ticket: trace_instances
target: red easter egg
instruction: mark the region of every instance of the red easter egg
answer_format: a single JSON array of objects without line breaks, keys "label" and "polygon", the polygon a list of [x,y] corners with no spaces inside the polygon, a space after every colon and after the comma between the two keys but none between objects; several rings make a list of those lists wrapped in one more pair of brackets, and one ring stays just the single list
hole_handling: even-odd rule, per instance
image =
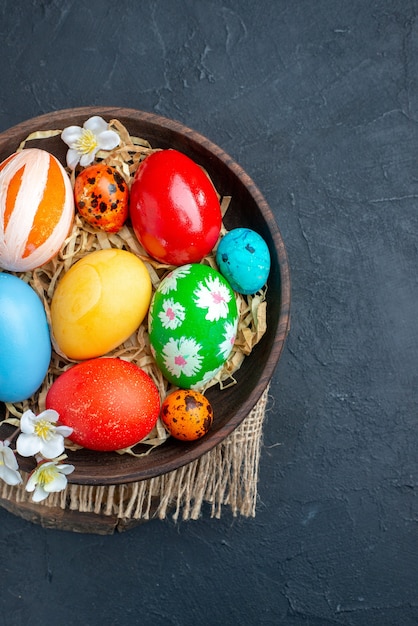
[{"label": "red easter egg", "polygon": [[184,264],[200,262],[205,256],[211,252],[219,237],[222,219],[219,200],[214,186],[202,168],[186,155],[174,149],[156,151],[145,158],[137,170],[131,187],[130,198],[130,216],[136,236],[149,255],[162,263],[179,266]]},{"label": "red easter egg", "polygon": [[46,407],[58,411],[60,423],[74,429],[69,439],[88,449],[99,451],[113,451],[129,447],[139,442],[149,434],[156,424],[160,409],[160,399],[157,387],[148,374],[134,363],[111,357],[88,360],[73,366],[58,377],[51,386],[46,397]]}]

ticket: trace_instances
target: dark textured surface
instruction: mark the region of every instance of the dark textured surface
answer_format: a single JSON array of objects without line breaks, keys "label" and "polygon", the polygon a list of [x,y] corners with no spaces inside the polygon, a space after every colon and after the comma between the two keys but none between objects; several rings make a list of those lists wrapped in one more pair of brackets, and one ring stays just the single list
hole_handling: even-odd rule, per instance
[{"label": "dark textured surface", "polygon": [[418,4],[412,1],[264,0],[260,2],[207,0],[119,2],[36,1],[20,3],[4,0],[0,6],[0,48],[2,67],[0,98],[0,130],[35,115],[62,108],[85,105],[117,105],[152,111],[178,120],[209,137],[240,163],[262,190],[275,214],[289,253],[293,285],[293,327],[272,385],[274,399],[266,422],[260,472],[258,513],[255,519],[233,519],[226,510],[221,520],[210,520],[208,509],[196,523],[153,522],[119,535],[100,537],[42,529],[0,510],[0,539],[3,567],[0,624],[42,626],[49,621],[62,625],[189,624],[410,625],[418,623],[417,473],[418,257],[418,124]]}]

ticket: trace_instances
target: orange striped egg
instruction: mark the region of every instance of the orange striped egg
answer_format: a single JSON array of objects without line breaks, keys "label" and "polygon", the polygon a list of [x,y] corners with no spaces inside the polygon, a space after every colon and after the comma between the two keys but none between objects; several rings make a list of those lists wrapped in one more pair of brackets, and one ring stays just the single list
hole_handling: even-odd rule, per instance
[{"label": "orange striped egg", "polygon": [[69,232],[74,216],[74,196],[69,176],[56,158],[45,150],[31,148],[12,154],[0,164],[0,267],[7,270],[21,272],[31,270],[44,264],[57,254]]}]

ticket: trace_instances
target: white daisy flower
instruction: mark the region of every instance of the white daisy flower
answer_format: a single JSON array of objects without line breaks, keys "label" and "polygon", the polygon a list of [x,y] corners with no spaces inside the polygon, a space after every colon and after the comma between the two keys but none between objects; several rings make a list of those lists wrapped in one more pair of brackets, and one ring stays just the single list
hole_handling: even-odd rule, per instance
[{"label": "white daisy flower", "polygon": [[66,158],[67,164],[71,169],[75,169],[78,163],[84,168],[93,162],[96,155],[99,150],[111,150],[120,144],[120,136],[114,130],[109,130],[107,122],[99,116],[93,116],[84,123],[82,128],[74,125],[65,128],[61,134],[61,138],[69,147]]},{"label": "white daisy flower", "polygon": [[237,322],[233,323],[229,322],[226,322],[224,328],[223,336],[224,340],[220,345],[218,354],[223,356],[222,357],[226,360],[230,354],[232,350],[235,341],[237,328]]},{"label": "white daisy flower", "polygon": [[165,295],[172,291],[177,289],[177,281],[183,278],[189,274],[191,265],[187,264],[176,269],[170,272],[162,281],[159,286],[159,291]]},{"label": "white daisy flower", "polygon": [[171,375],[177,378],[183,375],[187,377],[194,376],[201,368],[202,356],[198,354],[202,347],[192,338],[182,337],[177,340],[172,338],[165,344],[162,351],[164,363]]},{"label": "white daisy flower", "polygon": [[219,373],[223,366],[223,363],[222,365],[210,371],[205,372],[201,380],[197,381],[192,385],[191,384],[191,389],[198,391],[204,388],[209,381],[210,381]]},{"label": "white daisy flower", "polygon": [[28,479],[25,489],[29,492],[33,492],[32,501],[39,502],[47,498],[50,493],[63,491],[67,484],[67,475],[74,471],[74,466],[69,464],[62,464],[56,460],[54,461],[41,461]]},{"label": "white daisy flower", "polygon": [[194,293],[196,305],[200,308],[207,309],[207,313],[205,317],[208,321],[217,321],[221,318],[226,318],[228,315],[228,304],[231,299],[231,294],[229,288],[217,277],[208,276],[205,281],[205,286],[201,281]]},{"label": "white daisy flower", "polygon": [[172,298],[168,298],[163,302],[162,306],[162,310],[158,315],[162,324],[165,329],[169,329],[173,330],[180,326],[185,319],[186,311],[184,307],[180,303],[176,302]]},{"label": "white daisy flower", "polygon": [[20,455],[25,457],[34,456],[39,453],[45,458],[52,459],[63,453],[64,449],[64,438],[68,436],[73,432],[72,428],[65,426],[56,426],[54,423],[58,421],[59,415],[56,411],[49,409],[42,412],[37,416],[30,410],[25,411],[21,418],[20,425],[21,431],[16,442],[16,450]]}]

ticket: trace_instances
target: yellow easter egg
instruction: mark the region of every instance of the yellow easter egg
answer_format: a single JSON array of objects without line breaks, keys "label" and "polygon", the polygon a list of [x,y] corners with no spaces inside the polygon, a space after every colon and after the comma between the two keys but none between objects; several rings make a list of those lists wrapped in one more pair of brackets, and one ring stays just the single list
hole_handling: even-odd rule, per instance
[{"label": "yellow easter egg", "polygon": [[74,264],[58,283],[51,304],[51,323],[53,337],[61,351],[70,359],[81,360],[102,356],[114,349],[126,340],[139,326],[147,313],[151,299],[152,289],[150,276],[144,263],[131,252],[115,249],[107,249],[93,252]]}]

